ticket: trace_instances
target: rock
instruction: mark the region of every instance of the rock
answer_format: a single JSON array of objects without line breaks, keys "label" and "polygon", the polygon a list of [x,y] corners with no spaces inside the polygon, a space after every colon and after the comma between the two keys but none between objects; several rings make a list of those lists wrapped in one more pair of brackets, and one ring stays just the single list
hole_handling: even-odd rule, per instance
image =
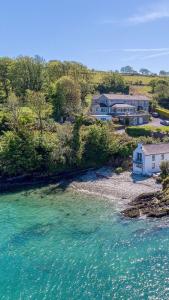
[{"label": "rock", "polygon": [[135,208],[131,208],[127,209],[122,212],[125,217],[134,218],[136,218],[140,216],[140,212],[139,209]]},{"label": "rock", "polygon": [[168,196],[166,199],[164,194],[160,192],[155,193],[143,194],[135,198],[136,199],[129,204],[131,207],[123,211],[122,214],[126,217],[133,218],[137,218],[143,215],[148,217],[155,218],[160,218],[169,215],[169,201]]}]

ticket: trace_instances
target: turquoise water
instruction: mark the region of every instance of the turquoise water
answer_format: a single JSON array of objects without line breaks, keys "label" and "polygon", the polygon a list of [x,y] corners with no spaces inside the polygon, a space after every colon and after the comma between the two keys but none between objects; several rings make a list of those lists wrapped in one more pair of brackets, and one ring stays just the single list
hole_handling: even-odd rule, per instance
[{"label": "turquoise water", "polygon": [[83,300],[130,299],[134,300],[143,299],[158,299],[162,300],[169,299],[169,223],[168,219],[158,220],[127,220],[121,217],[118,211],[118,206],[108,201],[53,190],[50,194],[48,189],[43,188],[23,193],[16,193],[0,196],[0,299],[11,300],[27,299],[40,300],[44,299],[51,300]]}]

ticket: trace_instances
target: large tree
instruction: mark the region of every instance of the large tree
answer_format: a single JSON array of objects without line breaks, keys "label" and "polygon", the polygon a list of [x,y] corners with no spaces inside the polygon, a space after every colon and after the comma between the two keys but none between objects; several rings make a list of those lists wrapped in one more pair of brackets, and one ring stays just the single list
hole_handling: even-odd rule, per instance
[{"label": "large tree", "polygon": [[45,71],[44,62],[40,57],[36,56],[35,58],[27,57],[19,57],[16,59],[12,69],[11,76],[12,87],[16,94],[16,95],[24,98],[27,90],[38,91],[42,89],[44,82],[44,75]]},{"label": "large tree", "polygon": [[51,115],[52,111],[51,103],[50,105],[46,100],[45,96],[42,92],[28,91],[27,92],[27,101],[35,115],[38,122],[38,125],[41,135],[42,136],[44,128],[44,121]]},{"label": "large tree", "polygon": [[13,62],[13,60],[9,58],[5,57],[4,58],[0,58],[0,84],[1,100],[6,99],[8,98],[11,87],[10,82],[10,74]]},{"label": "large tree", "polygon": [[129,87],[125,82],[122,76],[118,74],[112,73],[114,74],[109,75],[105,75],[103,78],[102,82],[97,86],[97,90],[101,93],[107,93],[112,92],[117,93],[123,93],[128,94],[129,92]]},{"label": "large tree", "polygon": [[53,104],[55,118],[59,121],[64,118],[71,116],[75,113],[79,112],[81,108],[81,93],[79,84],[68,76],[64,76],[61,78],[54,84],[50,87],[48,96],[51,100]]},{"label": "large tree", "polygon": [[138,73],[130,66],[126,66],[121,68],[121,73],[125,73],[132,74]]},{"label": "large tree", "polygon": [[151,71],[145,68],[141,68],[139,72],[143,75],[150,75],[151,73]]}]

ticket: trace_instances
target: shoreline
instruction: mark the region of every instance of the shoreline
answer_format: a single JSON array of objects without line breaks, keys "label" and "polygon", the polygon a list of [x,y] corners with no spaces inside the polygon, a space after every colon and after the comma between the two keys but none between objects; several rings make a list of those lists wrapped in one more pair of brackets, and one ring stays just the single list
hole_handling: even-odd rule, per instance
[{"label": "shoreline", "polygon": [[159,184],[157,184],[154,178],[146,177],[135,175],[128,171],[126,171],[120,174],[119,175],[115,173],[113,168],[109,167],[103,167],[98,169],[76,170],[69,172],[60,173],[55,176],[51,176],[29,177],[19,177],[13,178],[8,181],[5,181],[0,184],[0,194],[16,192],[26,190],[33,188],[42,188],[47,186],[60,187],[64,190],[71,191],[93,197],[96,197],[107,200],[112,201],[118,209],[120,211],[130,208],[130,203],[143,194],[157,193],[162,190],[162,186]]},{"label": "shoreline", "polygon": [[72,189],[77,192],[110,200],[116,203],[121,207],[128,206],[130,202],[134,200],[134,199],[142,194],[146,194],[159,192],[162,188],[161,184],[157,184],[154,178],[139,176],[131,174],[131,172],[127,171],[117,175],[112,168],[104,167],[94,171],[89,171],[85,174],[74,180],[68,187]]}]

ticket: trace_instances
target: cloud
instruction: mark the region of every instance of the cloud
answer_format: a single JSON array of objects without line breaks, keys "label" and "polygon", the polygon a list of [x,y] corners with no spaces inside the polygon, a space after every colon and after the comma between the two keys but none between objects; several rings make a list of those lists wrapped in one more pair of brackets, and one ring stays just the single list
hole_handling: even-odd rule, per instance
[{"label": "cloud", "polygon": [[[145,60],[159,58],[165,56],[169,56],[169,48],[130,48],[118,49],[105,48],[101,49],[98,49],[91,52],[96,53],[101,53],[105,54],[112,53],[119,53],[123,54],[124,57],[120,60],[122,61],[126,61]],[[131,56],[127,55],[130,54],[131,54]],[[126,52],[126,56],[125,54]]]},{"label": "cloud", "polygon": [[127,49],[122,49],[122,51],[127,52],[158,52],[163,51],[161,52],[169,51],[169,48],[129,48]]},{"label": "cloud", "polygon": [[165,52],[163,52],[149,55],[145,56],[140,59],[144,59],[142,60],[146,59],[150,59],[159,57],[168,56],[169,56],[169,51]]},{"label": "cloud", "polygon": [[144,13],[138,14],[128,18],[128,22],[130,23],[137,24],[145,23],[155,21],[160,19],[169,18],[169,10],[166,10],[166,12],[163,8],[161,11],[157,10],[158,11],[152,11]]},{"label": "cloud", "polygon": [[132,15],[128,17],[121,20],[122,19],[112,19],[104,20],[100,23],[105,24],[115,24],[120,26],[121,25],[136,25],[153,22],[160,20],[167,19],[169,18],[169,3],[166,1],[159,0],[158,4],[153,3],[153,6],[149,6],[147,5],[143,7],[140,7],[139,11]]}]

